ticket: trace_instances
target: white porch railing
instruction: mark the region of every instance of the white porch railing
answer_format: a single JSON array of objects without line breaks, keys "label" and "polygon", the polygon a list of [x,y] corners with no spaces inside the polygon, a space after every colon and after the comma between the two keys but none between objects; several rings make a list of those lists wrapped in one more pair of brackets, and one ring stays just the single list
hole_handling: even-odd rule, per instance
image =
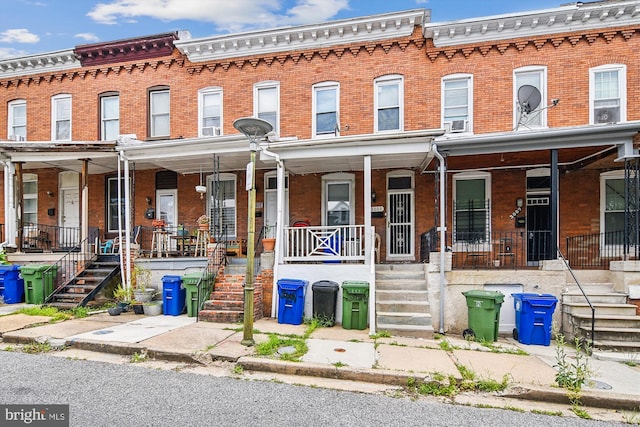
[{"label": "white porch railing", "polygon": [[318,226],[296,227],[283,227],[284,238],[283,251],[283,262],[318,262],[337,263],[345,261],[363,263],[365,262],[364,232],[364,225],[349,225],[347,226]]}]

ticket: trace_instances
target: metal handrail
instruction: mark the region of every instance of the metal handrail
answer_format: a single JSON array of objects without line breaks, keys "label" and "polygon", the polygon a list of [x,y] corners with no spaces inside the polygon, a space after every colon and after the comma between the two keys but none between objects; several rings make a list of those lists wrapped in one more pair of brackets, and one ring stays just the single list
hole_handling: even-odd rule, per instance
[{"label": "metal handrail", "polygon": [[579,281],[575,275],[573,271],[568,262],[561,251],[557,246],[556,250],[558,254],[563,261],[571,275],[584,297],[591,310],[591,344],[589,348],[593,349],[594,344],[595,328],[595,308],[586,294]]},{"label": "metal handrail", "polygon": [[[225,242],[216,242],[212,253],[208,255],[207,265],[202,269],[197,285],[197,307],[195,315],[197,323],[199,320],[199,313],[202,309],[204,305],[204,296],[208,293],[212,292],[220,266],[225,262],[226,252],[226,246]],[[222,254],[218,254],[221,247],[222,249]]]}]

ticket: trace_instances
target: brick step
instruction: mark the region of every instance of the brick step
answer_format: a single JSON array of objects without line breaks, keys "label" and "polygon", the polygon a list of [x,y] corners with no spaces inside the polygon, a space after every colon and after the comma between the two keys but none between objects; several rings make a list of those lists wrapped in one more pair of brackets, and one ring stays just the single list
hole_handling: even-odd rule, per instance
[{"label": "brick step", "polygon": [[210,299],[214,300],[237,301],[244,301],[244,292],[240,291],[213,291],[210,296]]},{"label": "brick step", "polygon": [[199,320],[217,323],[239,323],[243,321],[244,311],[208,310],[201,310],[198,314]]},{"label": "brick step", "polygon": [[244,301],[226,300],[206,300],[203,308],[204,310],[227,311],[243,311],[244,305]]}]

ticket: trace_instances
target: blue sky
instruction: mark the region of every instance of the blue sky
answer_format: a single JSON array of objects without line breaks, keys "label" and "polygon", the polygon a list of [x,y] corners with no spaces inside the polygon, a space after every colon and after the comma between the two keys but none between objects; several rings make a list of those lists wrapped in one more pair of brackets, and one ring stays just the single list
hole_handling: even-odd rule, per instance
[{"label": "blue sky", "polygon": [[0,18],[0,59],[70,49],[77,45],[122,39],[181,30],[189,30],[194,38],[248,30],[306,24],[419,8],[430,9],[432,13],[431,22],[437,22],[524,11],[558,7],[567,0],[538,0],[534,2],[518,0],[94,0],[0,0],[2,11]]}]

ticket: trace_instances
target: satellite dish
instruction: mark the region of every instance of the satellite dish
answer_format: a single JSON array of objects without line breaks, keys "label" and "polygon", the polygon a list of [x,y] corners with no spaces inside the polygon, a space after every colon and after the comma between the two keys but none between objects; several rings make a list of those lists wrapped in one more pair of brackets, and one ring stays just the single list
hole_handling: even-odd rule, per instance
[{"label": "satellite dish", "polygon": [[518,94],[517,96],[519,105],[524,113],[528,114],[536,109],[540,105],[541,99],[541,95],[539,90],[535,87],[531,85],[522,85],[518,90]]}]

